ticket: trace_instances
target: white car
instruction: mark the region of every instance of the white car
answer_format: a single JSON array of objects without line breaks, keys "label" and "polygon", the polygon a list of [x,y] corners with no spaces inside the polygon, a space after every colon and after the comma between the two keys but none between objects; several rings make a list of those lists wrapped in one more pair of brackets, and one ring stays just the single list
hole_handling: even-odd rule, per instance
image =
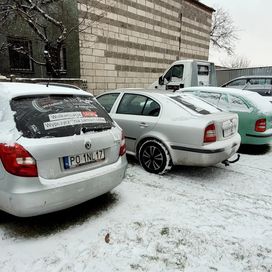
[{"label": "white car", "polygon": [[111,116],[123,129],[125,133],[127,148],[127,153],[131,154],[137,157],[145,170],[154,173],[163,174],[174,165],[210,166],[226,160],[236,153],[240,145],[241,138],[237,131],[238,127],[238,119],[237,114],[224,112],[217,108],[201,100],[189,95],[139,89],[123,89],[105,93],[96,98],[101,103]]},{"label": "white car", "polygon": [[125,141],[121,129],[109,116],[92,95],[81,90],[57,86],[17,83],[0,83],[0,209],[14,215],[24,217],[47,213],[73,206],[108,192],[122,181],[127,166]]}]

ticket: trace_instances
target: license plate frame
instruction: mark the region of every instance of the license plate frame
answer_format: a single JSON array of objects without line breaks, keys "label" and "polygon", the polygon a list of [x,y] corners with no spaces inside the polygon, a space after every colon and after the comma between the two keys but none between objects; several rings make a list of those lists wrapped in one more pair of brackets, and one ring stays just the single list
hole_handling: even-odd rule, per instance
[{"label": "license plate frame", "polygon": [[67,170],[94,163],[105,160],[105,151],[103,150],[97,150],[97,151],[82,153],[83,154],[71,155],[62,157],[63,162],[63,166],[64,170]]},{"label": "license plate frame", "polygon": [[225,137],[225,138],[230,136],[234,134],[235,133],[235,129],[233,125],[232,127],[225,129],[223,129],[223,137]]}]

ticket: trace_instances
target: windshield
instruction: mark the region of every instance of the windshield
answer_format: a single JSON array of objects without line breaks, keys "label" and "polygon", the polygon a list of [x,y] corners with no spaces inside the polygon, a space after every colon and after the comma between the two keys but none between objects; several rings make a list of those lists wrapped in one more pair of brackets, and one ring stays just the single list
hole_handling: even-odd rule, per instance
[{"label": "windshield", "polygon": [[220,112],[221,110],[209,104],[204,101],[194,97],[190,95],[179,95],[175,96],[170,96],[170,98],[174,100],[193,111],[199,114],[206,115],[208,114]]},{"label": "windshield", "polygon": [[30,138],[53,137],[61,137],[84,133],[90,131],[99,131],[109,129],[113,126],[113,121],[106,112],[96,101],[92,96],[76,95],[43,95],[41,96],[26,96],[14,98],[10,103],[11,104],[11,108],[15,113],[14,117],[15,119],[17,129],[22,133],[24,137]]}]

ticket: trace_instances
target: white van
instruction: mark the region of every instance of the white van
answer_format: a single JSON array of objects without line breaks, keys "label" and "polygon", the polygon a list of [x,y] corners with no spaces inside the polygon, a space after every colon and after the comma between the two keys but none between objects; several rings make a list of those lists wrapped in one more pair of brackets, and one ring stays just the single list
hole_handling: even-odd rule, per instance
[{"label": "white van", "polygon": [[214,63],[206,61],[200,60],[194,60],[179,60],[175,62],[165,71],[163,75],[159,77],[159,79],[149,86],[149,89],[172,90],[174,91],[184,87],[201,86],[217,86],[215,67]]}]

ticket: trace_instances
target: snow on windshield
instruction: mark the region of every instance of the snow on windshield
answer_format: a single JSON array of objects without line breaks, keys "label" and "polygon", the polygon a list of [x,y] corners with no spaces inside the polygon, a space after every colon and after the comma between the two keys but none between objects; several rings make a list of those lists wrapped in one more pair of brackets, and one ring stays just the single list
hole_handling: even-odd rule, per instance
[{"label": "snow on windshield", "polygon": [[221,111],[221,110],[212,105],[209,104],[204,101],[197,98],[191,95],[175,95],[169,97],[174,100],[193,111],[204,115],[213,113],[217,113]]}]

